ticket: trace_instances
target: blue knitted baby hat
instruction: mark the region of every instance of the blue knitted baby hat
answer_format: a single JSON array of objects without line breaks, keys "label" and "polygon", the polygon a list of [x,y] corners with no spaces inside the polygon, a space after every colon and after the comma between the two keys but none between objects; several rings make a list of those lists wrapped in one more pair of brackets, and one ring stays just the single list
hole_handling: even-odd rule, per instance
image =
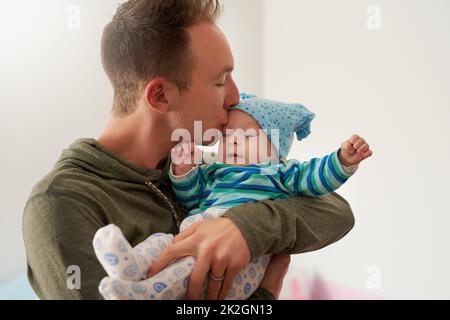
[{"label": "blue knitted baby hat", "polygon": [[[240,110],[245,112],[254,118],[265,131],[268,137],[278,152],[280,158],[286,158],[293,143],[294,133],[299,141],[307,137],[311,133],[310,124],[316,115],[300,104],[291,104],[258,98],[257,96],[243,93],[240,96],[241,102],[237,105],[229,110]],[[279,139],[275,136],[277,132],[279,133]],[[277,146],[277,139],[279,142],[279,146]],[[271,131],[277,129],[278,131]]]}]

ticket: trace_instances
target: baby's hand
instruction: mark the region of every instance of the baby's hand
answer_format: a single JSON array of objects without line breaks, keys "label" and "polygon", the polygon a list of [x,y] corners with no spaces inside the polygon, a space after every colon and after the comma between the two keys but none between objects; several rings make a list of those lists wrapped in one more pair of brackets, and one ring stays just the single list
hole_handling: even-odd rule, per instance
[{"label": "baby's hand", "polygon": [[171,156],[173,168],[173,173],[177,176],[181,176],[189,172],[192,168],[201,163],[202,155],[202,151],[196,147],[194,142],[187,143],[185,142],[178,145],[171,150]]},{"label": "baby's hand", "polygon": [[353,135],[352,137],[343,143],[342,142],[341,148],[339,154],[339,159],[342,165],[348,167],[358,164],[364,160],[372,156],[373,154],[372,150],[370,150],[370,147],[363,138],[357,135]]}]

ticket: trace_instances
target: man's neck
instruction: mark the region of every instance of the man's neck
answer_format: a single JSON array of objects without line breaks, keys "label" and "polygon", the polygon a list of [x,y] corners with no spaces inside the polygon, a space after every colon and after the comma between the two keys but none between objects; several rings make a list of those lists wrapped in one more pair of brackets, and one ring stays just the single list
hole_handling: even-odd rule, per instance
[{"label": "man's neck", "polygon": [[164,161],[167,157],[175,143],[170,141],[170,133],[165,132],[168,128],[158,119],[151,119],[136,113],[124,118],[112,116],[102,135],[98,138],[98,142],[104,147],[122,159],[134,165],[145,168],[152,169],[160,168],[164,165]]}]

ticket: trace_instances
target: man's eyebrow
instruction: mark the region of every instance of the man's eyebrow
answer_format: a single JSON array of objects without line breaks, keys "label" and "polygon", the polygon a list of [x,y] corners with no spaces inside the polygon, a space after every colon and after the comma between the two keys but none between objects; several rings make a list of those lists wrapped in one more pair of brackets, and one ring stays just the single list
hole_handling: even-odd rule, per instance
[{"label": "man's eyebrow", "polygon": [[233,66],[228,66],[230,67],[225,67],[222,71],[215,76],[214,79],[218,79],[219,78],[225,74],[233,72],[234,68]]}]

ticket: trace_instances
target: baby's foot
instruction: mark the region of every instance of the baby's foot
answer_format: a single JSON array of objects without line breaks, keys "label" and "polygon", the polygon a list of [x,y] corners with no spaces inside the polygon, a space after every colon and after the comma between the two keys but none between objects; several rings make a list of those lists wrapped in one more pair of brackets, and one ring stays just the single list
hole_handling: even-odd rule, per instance
[{"label": "baby's foot", "polygon": [[147,288],[138,282],[127,281],[110,277],[105,277],[100,283],[99,287],[99,291],[105,300],[144,300]]},{"label": "baby's foot", "polygon": [[187,289],[189,282],[189,277],[196,259],[192,257],[186,257],[174,263],[159,273],[148,279],[137,282],[127,281],[110,277],[105,278],[100,282],[99,290],[103,297],[108,300],[174,300],[185,299]]},{"label": "baby's foot", "polygon": [[160,255],[163,250],[173,243],[174,236],[170,234],[164,234],[160,233],[152,235],[134,248],[130,245],[119,228],[114,225],[109,225],[98,230],[94,238],[94,249],[98,259],[110,277],[130,281],[138,281],[146,278],[147,272],[153,262]]},{"label": "baby's foot", "polygon": [[137,281],[141,279],[142,270],[140,265],[135,259],[133,250],[121,231],[117,226],[111,224],[98,230],[93,240],[94,250],[98,259],[109,276],[113,278],[118,278],[130,281]]}]

